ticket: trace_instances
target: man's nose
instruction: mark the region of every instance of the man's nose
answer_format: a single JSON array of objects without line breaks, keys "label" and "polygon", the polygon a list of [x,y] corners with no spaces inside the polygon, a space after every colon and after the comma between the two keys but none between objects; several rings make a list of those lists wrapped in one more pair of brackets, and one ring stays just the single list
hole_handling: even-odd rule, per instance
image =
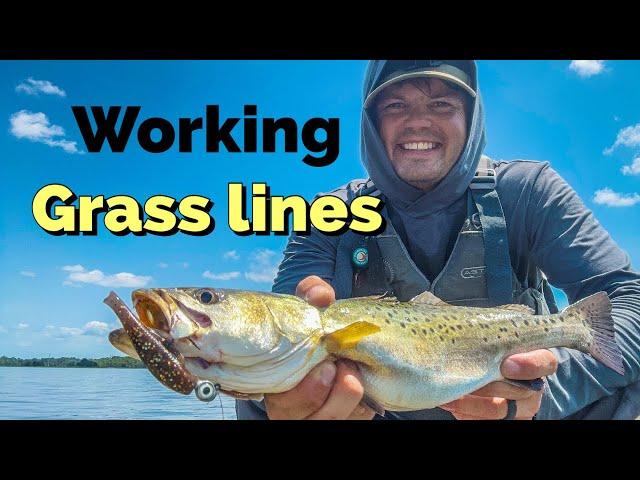
[{"label": "man's nose", "polygon": [[406,126],[415,128],[422,127],[432,127],[432,118],[429,110],[427,106],[428,105],[420,104],[418,105],[414,105],[410,108],[408,113],[408,117],[406,121]]}]

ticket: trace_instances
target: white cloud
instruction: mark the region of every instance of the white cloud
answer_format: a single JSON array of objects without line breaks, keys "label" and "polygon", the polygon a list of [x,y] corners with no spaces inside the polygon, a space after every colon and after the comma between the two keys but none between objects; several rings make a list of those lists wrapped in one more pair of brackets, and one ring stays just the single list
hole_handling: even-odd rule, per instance
[{"label": "white cloud", "polygon": [[65,133],[63,128],[57,125],[52,125],[45,114],[41,112],[35,113],[26,110],[22,110],[12,114],[10,118],[11,132],[15,137],[21,139],[23,138],[35,142],[43,143],[53,147],[60,147],[68,153],[85,153],[78,150],[76,141],[70,141],[63,138],[59,139],[54,137],[64,137]]},{"label": "white cloud", "polygon": [[91,321],[84,325],[83,331],[85,335],[98,335],[96,336],[104,335],[110,329],[106,323],[98,321]]},{"label": "white cloud", "polygon": [[82,334],[82,330],[78,328],[70,327],[59,327],[57,331],[53,330],[53,336],[60,337],[77,336]]},{"label": "white cloud", "polygon": [[238,278],[240,275],[240,271],[225,272],[216,274],[211,272],[208,270],[202,273],[202,277],[215,280],[229,280]]},{"label": "white cloud", "polygon": [[81,328],[61,326],[57,327],[52,325],[47,326],[44,331],[44,335],[50,337],[61,338],[81,336],[104,336],[109,331],[109,327],[106,323],[98,321],[90,321]]},{"label": "white cloud", "polygon": [[151,281],[152,277],[135,275],[128,272],[122,272],[110,275],[107,275],[100,270],[95,269],[90,271],[86,270],[82,265],[75,265],[71,266],[66,266],[61,269],[70,272],[63,285],[68,285],[78,283],[85,283],[94,284],[107,287],[128,287],[137,288],[145,286]]},{"label": "white cloud", "polygon": [[640,202],[640,195],[636,193],[630,194],[623,194],[615,192],[608,188],[604,188],[595,192],[593,200],[596,204],[605,205],[611,207],[627,207],[632,206]]},{"label": "white cloud", "polygon": [[610,155],[618,146],[635,147],[640,146],[640,123],[636,124],[637,125],[629,126],[624,128],[619,131],[615,142],[612,146],[604,150],[604,155]]},{"label": "white cloud", "polygon": [[29,95],[37,95],[40,93],[51,95],[56,95],[62,97],[66,97],[66,92],[61,88],[46,80],[36,80],[30,77],[24,82],[19,84],[16,88],[16,92],[23,92]]},{"label": "white cloud", "polygon": [[25,329],[29,328],[29,324],[20,322],[17,326],[18,329]]},{"label": "white cloud", "polygon": [[251,281],[258,283],[270,283],[274,280],[277,270],[276,271],[256,272],[255,271],[245,272],[245,278]]},{"label": "white cloud", "polygon": [[42,112],[33,113],[26,110],[22,110],[13,114],[10,119],[11,125],[11,131],[17,138],[26,138],[35,141],[42,141],[57,136],[61,136],[65,134],[64,129],[59,126],[50,124],[48,117]]},{"label": "white cloud", "polygon": [[622,167],[621,172],[625,175],[640,175],[640,155],[633,160],[633,161],[631,165],[626,165]]},{"label": "white cloud", "polygon": [[32,278],[37,276],[35,272],[23,270],[24,271],[20,271],[20,274],[27,277],[31,277]]},{"label": "white cloud", "polygon": [[64,271],[71,272],[81,272],[85,270],[83,266],[79,264],[74,265],[66,266],[62,267],[63,272]]},{"label": "white cloud", "polygon": [[168,263],[160,262],[156,265],[160,268],[165,269],[169,267]]},{"label": "white cloud", "polygon": [[278,262],[275,258],[277,254],[275,251],[267,249],[262,249],[253,252],[250,257],[252,262],[249,268],[249,271],[244,274],[245,278],[251,281],[259,283],[272,283],[278,271]]},{"label": "white cloud", "polygon": [[223,256],[224,259],[238,260],[240,257],[235,249],[224,253]]},{"label": "white cloud", "polygon": [[601,73],[604,71],[604,60],[572,60],[569,66],[570,70],[575,71],[579,76],[583,78],[587,78]]}]

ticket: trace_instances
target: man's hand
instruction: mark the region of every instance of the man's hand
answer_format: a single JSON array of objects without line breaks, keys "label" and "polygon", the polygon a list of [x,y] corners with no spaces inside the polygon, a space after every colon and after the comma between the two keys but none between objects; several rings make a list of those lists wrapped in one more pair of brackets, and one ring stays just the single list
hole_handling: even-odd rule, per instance
[{"label": "man's hand", "polygon": [[[476,391],[457,400],[441,406],[441,408],[450,412],[459,420],[504,419],[507,414],[507,399],[516,400],[517,406],[516,420],[531,420],[540,408],[543,391],[536,392],[522,387],[518,387],[499,381],[490,384]],[[557,368],[557,360],[554,354],[548,350],[539,350],[512,356],[505,359],[501,366],[501,372],[504,378],[516,380],[532,380],[554,374]]]},{"label": "man's hand", "polygon": [[[338,419],[371,420],[375,415],[375,411],[361,404],[364,391],[361,377],[356,364],[347,360],[340,360],[337,362],[325,361],[316,366],[297,386],[287,392],[265,395],[265,401],[268,417],[272,419]],[[326,307],[335,301],[335,292],[328,283],[316,276],[311,276],[302,280],[297,286],[296,295],[317,307]]]}]

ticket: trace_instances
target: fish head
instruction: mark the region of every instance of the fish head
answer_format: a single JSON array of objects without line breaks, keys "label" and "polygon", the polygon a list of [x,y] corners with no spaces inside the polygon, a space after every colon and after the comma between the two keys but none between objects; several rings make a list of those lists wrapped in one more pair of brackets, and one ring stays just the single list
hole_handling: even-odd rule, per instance
[{"label": "fish head", "polygon": [[207,379],[239,392],[264,388],[269,381],[269,375],[265,372],[260,379],[261,387],[254,385],[260,371],[267,371],[276,362],[280,362],[279,375],[286,375],[286,358],[302,343],[309,340],[321,328],[318,310],[295,297],[283,295],[227,289],[186,287],[172,288],[138,289],[132,293],[133,304],[141,322],[171,343],[172,348],[184,358],[186,368],[199,378]]}]

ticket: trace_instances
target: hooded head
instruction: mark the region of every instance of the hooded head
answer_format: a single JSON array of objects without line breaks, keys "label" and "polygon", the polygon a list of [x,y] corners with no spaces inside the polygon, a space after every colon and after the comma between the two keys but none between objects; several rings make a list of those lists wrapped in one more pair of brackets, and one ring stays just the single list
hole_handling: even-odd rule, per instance
[{"label": "hooded head", "polygon": [[[371,61],[364,80],[361,145],[363,163],[375,185],[399,211],[418,218],[444,209],[462,196],[468,187],[474,175],[485,145],[484,121],[475,61],[453,61],[414,60],[410,61]],[[444,94],[450,94],[462,102],[458,106],[435,102],[426,102]],[[454,115],[456,107],[460,110],[459,116]],[[381,122],[377,122],[379,111]]]}]

